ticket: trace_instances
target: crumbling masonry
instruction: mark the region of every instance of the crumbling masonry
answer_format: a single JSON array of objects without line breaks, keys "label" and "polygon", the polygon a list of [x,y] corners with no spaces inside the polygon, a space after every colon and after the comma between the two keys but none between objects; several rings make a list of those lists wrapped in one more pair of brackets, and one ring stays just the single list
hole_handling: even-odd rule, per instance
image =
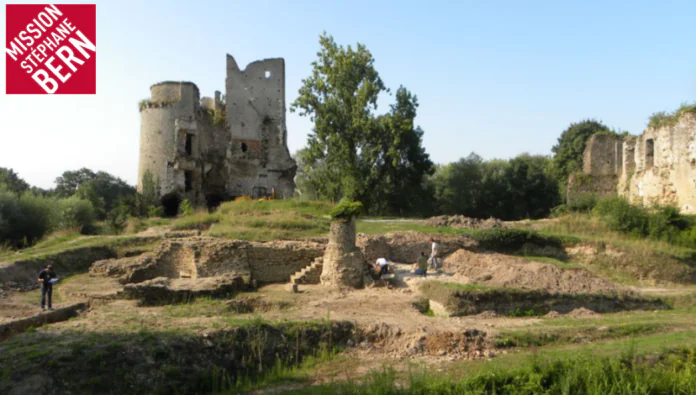
[{"label": "crumbling masonry", "polygon": [[278,198],[289,198],[294,192],[294,178],[297,167],[288,150],[285,111],[285,75],[284,60],[280,58],[255,61],[241,71],[232,55],[227,55],[226,89],[224,98],[218,90],[214,98],[206,97],[200,98],[197,86],[190,82],[163,82],[151,86],[151,98],[140,103],[141,127],[138,190],[143,191],[143,180],[153,183],[166,210],[175,210],[184,197],[197,205],[216,206],[219,202],[241,196],[261,197],[274,194]]},{"label": "crumbling masonry", "polygon": [[657,127],[648,126],[641,136],[630,136],[623,138],[609,134],[600,133],[591,137],[587,144],[584,154],[583,172],[571,175],[568,184],[568,200],[579,199],[581,195],[592,194],[603,197],[620,195],[627,198],[630,202],[647,206],[655,204],[676,206],[684,213],[696,213],[696,114],[686,112],[670,123]]}]

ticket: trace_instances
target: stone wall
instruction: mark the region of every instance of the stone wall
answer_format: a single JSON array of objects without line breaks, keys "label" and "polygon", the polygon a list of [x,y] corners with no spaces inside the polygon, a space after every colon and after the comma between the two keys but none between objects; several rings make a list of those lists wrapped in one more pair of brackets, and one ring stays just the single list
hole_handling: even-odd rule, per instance
[{"label": "stone wall", "polygon": [[248,249],[248,260],[252,278],[260,282],[286,282],[290,280],[290,276],[309,265],[318,257],[323,255],[325,246],[317,243],[286,241],[281,242],[259,243],[252,243]]},{"label": "stone wall", "polygon": [[263,243],[200,237],[183,239],[168,239],[163,241],[154,252],[135,257],[98,261],[90,269],[90,274],[118,277],[122,283],[138,283],[160,277],[176,279],[181,278],[197,279],[220,276],[230,273],[238,273],[242,275],[248,275],[258,283],[288,282],[291,275],[312,263],[315,259],[323,254],[325,245],[310,242],[282,241]]},{"label": "stone wall", "polygon": [[648,206],[655,204],[677,206],[683,213],[696,213],[696,114],[685,112],[673,121],[658,127],[649,127],[639,136],[627,136],[620,141],[616,138],[603,135],[595,135],[589,140],[584,157],[584,172],[570,177],[568,187],[568,201],[582,194],[591,193],[604,197],[619,194],[633,203]]},{"label": "stone wall", "polygon": [[605,198],[612,197],[617,195],[618,179],[617,175],[599,175],[584,173],[578,173],[576,174],[571,174],[568,181],[567,203],[572,204],[575,200],[582,199],[587,196],[592,195],[601,198]]},{"label": "stone wall", "polygon": [[291,197],[294,191],[295,161],[291,158],[287,145],[287,132],[285,116],[285,65],[283,59],[268,59],[251,63],[242,71],[232,56],[227,56],[226,104],[219,103],[220,93],[216,92],[216,100],[206,97],[202,98],[195,84],[188,82],[165,82],[151,86],[151,97],[141,105],[141,127],[138,190],[142,192],[142,180],[146,172],[151,173],[158,184],[158,191],[161,197],[169,195],[178,199],[187,198],[197,205],[231,199],[237,196],[266,196],[274,189],[278,198]]}]

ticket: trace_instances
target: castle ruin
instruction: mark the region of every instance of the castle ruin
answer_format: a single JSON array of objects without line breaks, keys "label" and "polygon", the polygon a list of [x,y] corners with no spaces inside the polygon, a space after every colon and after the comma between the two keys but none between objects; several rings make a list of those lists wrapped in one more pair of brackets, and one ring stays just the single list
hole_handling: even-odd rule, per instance
[{"label": "castle ruin", "polygon": [[150,87],[151,97],[140,103],[141,125],[138,189],[142,193],[144,179],[153,182],[167,214],[175,214],[181,201],[187,199],[197,206],[213,207],[221,202],[241,196],[261,197],[273,195],[277,198],[289,198],[295,189],[294,179],[297,165],[290,155],[287,145],[285,94],[285,64],[282,58],[266,59],[254,62],[241,71],[232,55],[227,55],[225,97],[217,90],[214,98],[200,96],[198,87],[192,82],[161,82]]},{"label": "castle ruin", "polygon": [[676,206],[684,213],[696,213],[696,115],[692,111],[675,115],[670,121],[657,126],[648,126],[641,136],[621,137],[607,133],[597,133],[588,140],[584,154],[582,172],[570,176],[568,184],[568,201],[576,199],[585,194],[593,194],[600,197],[621,196],[627,198],[631,203],[649,206],[656,204]]}]

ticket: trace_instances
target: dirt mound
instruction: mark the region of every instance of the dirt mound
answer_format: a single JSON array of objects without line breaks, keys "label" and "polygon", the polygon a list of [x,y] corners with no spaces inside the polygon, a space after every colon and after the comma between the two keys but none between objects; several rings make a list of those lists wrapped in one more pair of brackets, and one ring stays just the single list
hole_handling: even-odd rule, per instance
[{"label": "dirt mound", "polygon": [[486,333],[475,329],[468,329],[461,332],[443,332],[434,334],[426,337],[423,343],[425,353],[430,355],[445,356],[453,356],[457,358],[464,358],[471,359],[485,355],[486,347]]},{"label": "dirt mound", "polygon": [[504,226],[502,221],[496,218],[482,219],[472,218],[461,215],[453,215],[451,216],[445,215],[433,217],[420,221],[423,225],[437,227],[467,228],[480,229],[500,228]]},{"label": "dirt mound", "polygon": [[544,289],[552,293],[604,293],[622,290],[622,288],[606,280],[597,277],[584,269],[572,269],[564,270],[552,264],[528,261],[517,257],[495,253],[475,253],[461,248],[444,260],[444,267],[446,271],[451,271],[469,278],[472,282],[489,285],[513,288]]},{"label": "dirt mound", "polygon": [[414,332],[404,332],[399,328],[382,323],[361,328],[361,334],[360,339],[362,348],[371,347],[396,357],[428,356],[445,357],[452,359],[473,359],[493,356],[487,349],[486,333],[476,329],[467,329],[460,331],[446,331],[430,333],[422,329]]},{"label": "dirt mound", "polygon": [[567,315],[574,318],[581,318],[600,317],[601,315],[589,309],[582,307],[575,309],[569,313]]},{"label": "dirt mound", "polygon": [[[430,239],[434,236],[425,233],[413,231],[397,232],[385,234],[385,237],[390,247],[391,259],[396,262],[407,263],[415,263],[422,252],[429,256],[431,251],[431,244]],[[476,242],[466,235],[436,235],[435,238],[439,243],[439,252],[441,257],[447,256],[460,249],[475,246]]]}]

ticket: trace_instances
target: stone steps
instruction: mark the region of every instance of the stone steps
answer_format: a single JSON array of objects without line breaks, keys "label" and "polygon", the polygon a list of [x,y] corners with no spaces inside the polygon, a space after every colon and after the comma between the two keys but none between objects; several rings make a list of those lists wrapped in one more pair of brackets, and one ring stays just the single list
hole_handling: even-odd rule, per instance
[{"label": "stone steps", "polygon": [[319,284],[322,271],[323,267],[323,258],[316,258],[313,263],[305,267],[291,276],[290,281],[291,284]]}]

